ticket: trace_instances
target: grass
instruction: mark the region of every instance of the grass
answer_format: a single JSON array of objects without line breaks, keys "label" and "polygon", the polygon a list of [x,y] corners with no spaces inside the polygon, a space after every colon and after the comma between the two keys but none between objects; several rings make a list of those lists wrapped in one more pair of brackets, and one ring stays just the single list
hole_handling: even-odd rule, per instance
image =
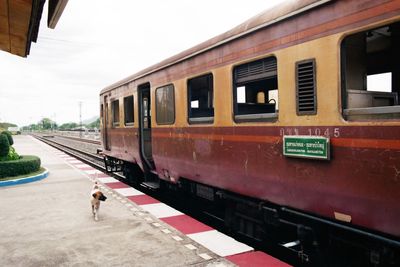
[{"label": "grass", "polygon": [[42,167],[40,167],[40,169],[38,171],[22,175],[7,177],[0,178],[0,181],[4,181],[17,179],[24,178],[36,175],[43,173],[46,169]]}]

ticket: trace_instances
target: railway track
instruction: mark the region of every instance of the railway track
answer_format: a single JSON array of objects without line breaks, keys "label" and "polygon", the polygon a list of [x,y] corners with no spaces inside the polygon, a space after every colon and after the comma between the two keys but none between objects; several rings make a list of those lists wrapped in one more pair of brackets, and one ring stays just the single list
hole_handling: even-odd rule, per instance
[{"label": "railway track", "polygon": [[56,134],[55,136],[66,139],[74,140],[87,143],[95,144],[100,146],[101,145],[101,141],[97,140],[90,139],[84,138],[75,137],[71,136],[60,135]]},{"label": "railway track", "polygon": [[[253,247],[257,250],[263,251],[283,261],[294,265],[295,266],[299,266],[293,258],[285,254],[279,246],[260,244],[253,240],[244,238],[231,231],[224,226],[224,219],[219,214],[208,207],[207,203],[190,198],[180,194],[174,194],[168,191],[155,191],[144,186],[130,183],[128,181],[122,173],[107,173],[104,162],[102,157],[96,154],[85,151],[81,149],[71,147],[66,144],[62,144],[54,139],[55,135],[31,135],[35,138],[49,145],[62,151],[71,156],[76,158],[97,169],[111,176],[160,201],[200,221],[205,224],[210,226],[248,245]],[[93,140],[83,139],[73,137],[59,136],[59,137],[80,142],[95,144]]]},{"label": "railway track", "polygon": [[[72,156],[77,158],[82,161],[100,170],[105,172],[106,171],[103,160],[103,157],[100,156],[92,153],[90,153],[81,149],[73,148],[67,145],[51,140],[55,137],[52,135],[42,135],[44,136],[36,135],[32,135],[32,136],[41,141],[66,153]],[[80,138],[72,138],[77,141],[85,142],[87,142],[82,139],[78,140]],[[122,174],[120,178],[123,178]],[[65,138],[64,135],[63,138]]]}]

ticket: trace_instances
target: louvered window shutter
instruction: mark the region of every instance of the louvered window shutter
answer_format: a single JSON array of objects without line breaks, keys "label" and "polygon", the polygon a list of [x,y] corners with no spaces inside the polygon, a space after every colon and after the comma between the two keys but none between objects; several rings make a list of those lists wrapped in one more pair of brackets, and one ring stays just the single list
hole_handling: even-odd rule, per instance
[{"label": "louvered window shutter", "polygon": [[271,77],[275,77],[277,74],[277,63],[275,57],[270,57],[265,59],[259,60],[241,65],[235,68],[235,80],[236,84],[245,83],[245,82],[254,81]]},{"label": "louvered window shutter", "polygon": [[296,93],[297,115],[312,115],[317,113],[316,83],[316,63],[314,59],[302,61],[296,63]]}]

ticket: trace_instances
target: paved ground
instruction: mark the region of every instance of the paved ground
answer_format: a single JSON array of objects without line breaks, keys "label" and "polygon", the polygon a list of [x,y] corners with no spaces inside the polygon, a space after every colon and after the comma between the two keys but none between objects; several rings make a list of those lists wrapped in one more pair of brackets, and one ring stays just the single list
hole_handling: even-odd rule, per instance
[{"label": "paved ground", "polygon": [[[40,156],[44,166],[50,170],[50,176],[40,181],[16,186],[0,188],[0,266],[181,266],[234,266],[230,262],[197,245],[197,250],[192,250],[185,245],[187,237],[181,233],[172,231],[173,235],[163,233],[155,226],[123,204],[116,198],[110,197],[102,205],[98,222],[94,221],[91,214],[89,202],[89,195],[92,183],[83,173],[69,165],[55,154],[55,150],[27,136],[16,136],[14,146],[19,154],[34,154]],[[213,259],[205,260],[201,255],[208,255]],[[180,237],[180,241],[170,237]]]}]

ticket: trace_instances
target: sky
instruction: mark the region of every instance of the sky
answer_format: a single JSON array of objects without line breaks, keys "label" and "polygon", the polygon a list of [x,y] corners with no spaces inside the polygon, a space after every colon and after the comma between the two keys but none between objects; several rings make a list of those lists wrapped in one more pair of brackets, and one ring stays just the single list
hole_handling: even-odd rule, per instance
[{"label": "sky", "polygon": [[83,120],[97,116],[99,112],[99,92],[105,87],[130,75],[227,31],[248,19],[269,8],[284,1],[281,0],[248,0],[243,2],[228,0],[149,0],[143,1],[121,0],[114,1],[104,0],[70,0],[54,30],[47,28],[47,2],[43,12],[37,43],[32,43],[29,57],[25,59],[0,50],[0,122],[11,122],[21,127],[32,123],[36,123],[46,116],[60,124],[68,122],[79,122],[80,109],[79,102],[83,103],[81,110]]}]

